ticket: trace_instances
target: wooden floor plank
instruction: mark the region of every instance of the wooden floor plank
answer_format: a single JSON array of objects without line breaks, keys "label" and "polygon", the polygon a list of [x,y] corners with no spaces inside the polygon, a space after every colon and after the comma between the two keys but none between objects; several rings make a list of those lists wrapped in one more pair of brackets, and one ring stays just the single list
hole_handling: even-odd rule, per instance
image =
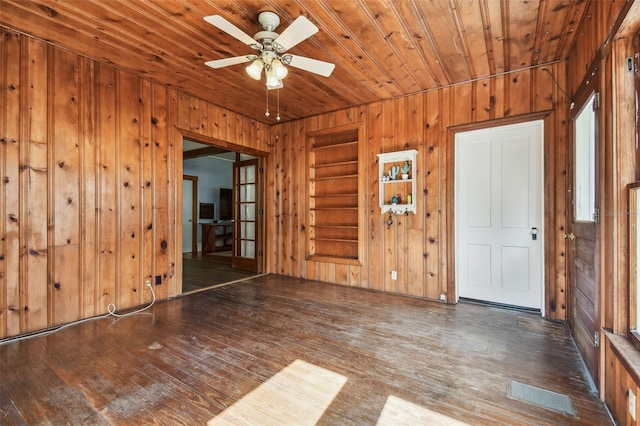
[{"label": "wooden floor plank", "polygon": [[[565,325],[545,320],[534,314],[468,304],[450,305],[359,289],[277,276],[266,276],[156,304],[148,313],[120,319],[104,319],[77,325],[49,336],[0,345],[0,414],[11,424],[67,423],[78,424],[204,424],[275,377],[282,387],[282,372],[297,362],[327,370],[347,379],[325,410],[317,424],[376,424],[384,410],[384,422],[402,418],[452,419],[467,424],[515,424],[528,425],[577,424],[596,425],[611,424],[602,404],[591,390],[581,362]],[[507,398],[507,386],[511,379],[572,397],[578,419]],[[283,419],[292,418],[288,408],[278,408],[278,400],[264,401],[264,391],[258,399],[268,405],[269,416],[281,409]],[[314,403],[301,397],[299,409]]]},{"label": "wooden floor plank", "polygon": [[[107,424],[102,417],[74,388],[69,386],[38,356],[32,356],[32,345],[28,346],[19,343],[3,347],[0,353],[0,369],[2,377],[0,383],[2,387],[1,394],[9,398],[17,408],[26,424]],[[16,404],[17,400],[25,403]]]}]

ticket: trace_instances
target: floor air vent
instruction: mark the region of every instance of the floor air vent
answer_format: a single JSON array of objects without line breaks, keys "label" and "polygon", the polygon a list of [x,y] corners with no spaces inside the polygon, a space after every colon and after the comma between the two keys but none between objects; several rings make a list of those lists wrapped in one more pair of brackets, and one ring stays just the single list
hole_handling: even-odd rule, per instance
[{"label": "floor air vent", "polygon": [[511,381],[507,386],[507,397],[531,404],[543,408],[575,417],[577,417],[577,413],[575,409],[571,398],[567,395],[558,393],[537,387],[525,384],[515,381]]}]

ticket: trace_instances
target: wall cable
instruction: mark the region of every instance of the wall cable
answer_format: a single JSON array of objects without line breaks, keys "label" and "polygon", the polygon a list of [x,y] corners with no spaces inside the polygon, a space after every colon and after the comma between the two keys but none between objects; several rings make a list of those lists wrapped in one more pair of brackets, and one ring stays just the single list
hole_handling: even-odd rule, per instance
[{"label": "wall cable", "polygon": [[118,314],[116,306],[113,302],[107,305],[107,313],[99,316],[84,319],[73,322],[51,329],[26,335],[0,340],[0,346],[12,342],[20,341],[28,339],[50,335],[72,326],[81,324],[83,323],[110,317],[123,318],[139,314],[151,308],[156,303],[156,294],[152,284],[145,284],[151,290],[152,296],[152,301],[146,306],[131,312],[129,312],[122,314]]}]

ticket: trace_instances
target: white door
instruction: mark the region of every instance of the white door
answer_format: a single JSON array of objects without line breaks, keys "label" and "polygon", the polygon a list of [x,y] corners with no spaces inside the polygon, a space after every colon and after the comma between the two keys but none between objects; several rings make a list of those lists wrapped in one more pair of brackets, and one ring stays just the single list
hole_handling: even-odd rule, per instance
[{"label": "white door", "polygon": [[193,193],[193,181],[188,179],[183,179],[183,213],[182,218],[183,249],[183,253],[188,253],[192,252],[193,238],[192,226],[193,208],[192,191]]},{"label": "white door", "polygon": [[543,237],[542,167],[543,121],[527,123],[460,133],[456,134],[455,159],[456,282],[458,297],[538,309],[543,307]]}]

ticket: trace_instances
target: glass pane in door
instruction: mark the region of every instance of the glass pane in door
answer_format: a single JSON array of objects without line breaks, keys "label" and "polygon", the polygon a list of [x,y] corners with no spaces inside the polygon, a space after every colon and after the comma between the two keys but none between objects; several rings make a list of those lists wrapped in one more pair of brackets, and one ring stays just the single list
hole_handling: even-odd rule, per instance
[{"label": "glass pane in door", "polygon": [[593,108],[595,96],[592,94],[575,119],[575,210],[574,212],[576,221],[594,221],[595,196],[595,189],[596,185],[595,178],[595,113]]}]

